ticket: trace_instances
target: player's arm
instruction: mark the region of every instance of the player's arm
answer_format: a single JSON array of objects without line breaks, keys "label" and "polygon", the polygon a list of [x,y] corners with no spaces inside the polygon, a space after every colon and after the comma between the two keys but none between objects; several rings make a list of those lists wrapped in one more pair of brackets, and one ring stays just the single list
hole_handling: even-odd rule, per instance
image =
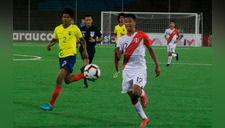
[{"label": "player's arm", "polygon": [[181,34],[180,36],[179,30],[177,34],[178,36],[177,40],[174,41],[174,43],[177,43],[181,38]]},{"label": "player's arm", "polygon": [[80,38],[79,38],[83,47],[83,51],[82,55],[84,59],[84,64],[85,66],[89,64],[88,54],[87,51],[86,46],[86,42],[84,38],[82,37]]},{"label": "player's arm", "polygon": [[113,42],[111,41],[117,37],[117,36],[116,32],[110,39],[110,42]]},{"label": "player's arm", "polygon": [[151,56],[151,57],[153,60],[156,66],[155,68],[156,76],[157,78],[160,74],[160,67],[155,53],[152,47],[150,46],[152,45],[148,45],[146,46]]},{"label": "player's arm", "polygon": [[58,39],[52,39],[51,41],[47,46],[47,50],[50,51],[52,46],[54,46],[56,43]]},{"label": "player's arm", "polygon": [[120,47],[116,47],[114,51],[115,53],[116,59],[119,61],[121,59],[122,51],[121,52]]}]

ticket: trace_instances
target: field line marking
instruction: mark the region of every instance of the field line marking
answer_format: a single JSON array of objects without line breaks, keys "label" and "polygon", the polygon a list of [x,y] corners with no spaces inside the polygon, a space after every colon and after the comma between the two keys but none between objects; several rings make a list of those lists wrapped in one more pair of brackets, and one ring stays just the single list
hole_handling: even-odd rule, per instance
[{"label": "field line marking", "polygon": [[28,57],[33,57],[29,59],[13,59],[13,61],[18,61],[31,60],[40,60],[42,57],[30,55],[26,55],[18,54],[13,54],[13,56],[17,56]]},{"label": "field line marking", "polygon": [[[180,65],[193,65],[206,66],[212,66],[212,64],[200,63],[173,63],[171,64]],[[96,62],[108,63],[112,63],[115,61],[93,61]],[[41,61],[59,61],[57,59],[55,60],[51,60],[47,59],[49,60],[42,60],[44,59],[40,60]],[[159,64],[167,64],[167,62],[159,62]],[[154,62],[147,62],[145,63],[150,63],[154,64]],[[75,60],[81,62],[83,61],[81,60]]]}]

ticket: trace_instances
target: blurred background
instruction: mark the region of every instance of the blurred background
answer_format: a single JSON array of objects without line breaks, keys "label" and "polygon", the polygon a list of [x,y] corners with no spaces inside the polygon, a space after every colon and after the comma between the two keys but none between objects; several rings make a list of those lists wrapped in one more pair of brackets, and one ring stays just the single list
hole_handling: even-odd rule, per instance
[{"label": "blurred background", "polygon": [[197,13],[201,15],[202,21],[201,21],[203,29],[200,28],[199,32],[203,34],[203,38],[206,40],[203,42],[203,46],[211,46],[211,43],[207,42],[211,39],[212,29],[212,1],[210,0],[165,0],[161,1],[157,0],[13,0],[13,30],[25,30],[32,31],[36,30],[41,31],[53,31],[55,27],[61,23],[61,13],[64,7],[70,6],[75,8],[75,24],[79,25],[82,19],[84,18],[85,14],[89,14],[93,15],[94,25],[101,29],[101,11],[110,11],[133,12],[169,12],[190,13]]}]

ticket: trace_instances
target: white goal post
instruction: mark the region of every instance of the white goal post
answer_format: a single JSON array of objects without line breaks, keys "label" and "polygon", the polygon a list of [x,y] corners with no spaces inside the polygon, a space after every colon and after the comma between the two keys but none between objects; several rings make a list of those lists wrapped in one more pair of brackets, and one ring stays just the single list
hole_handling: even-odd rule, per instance
[{"label": "white goal post", "polygon": [[[142,31],[143,31],[148,34],[149,37],[152,44],[152,45],[157,46],[164,46],[168,44],[164,38],[165,29],[169,28],[169,24],[171,20],[175,20],[175,28],[177,29],[179,28],[184,31],[180,33],[182,37],[180,41],[176,44],[179,46],[196,46],[194,47],[202,46],[202,34],[199,33],[200,27],[200,17],[201,16],[196,13],[171,13],[151,12],[122,12],[125,13],[131,13],[136,15],[136,23],[137,21],[136,29]],[[108,11],[102,11],[101,14],[101,31],[103,34],[103,42],[100,43],[103,44],[110,44],[115,42],[115,40],[112,41],[114,42],[109,42],[110,37],[112,37],[114,33],[114,27],[118,24],[117,17],[120,12]]]}]

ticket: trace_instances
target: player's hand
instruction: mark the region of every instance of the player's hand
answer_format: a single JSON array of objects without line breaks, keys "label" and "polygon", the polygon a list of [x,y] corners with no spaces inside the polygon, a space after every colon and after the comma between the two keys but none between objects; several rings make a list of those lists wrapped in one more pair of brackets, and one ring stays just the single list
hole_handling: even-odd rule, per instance
[{"label": "player's hand", "polygon": [[84,66],[87,66],[89,63],[89,59],[84,59],[83,64],[84,62]]},{"label": "player's hand", "polygon": [[88,53],[85,51],[83,51],[82,55],[84,59],[88,59]]},{"label": "player's hand", "polygon": [[116,47],[114,51],[116,53],[118,53],[120,49],[120,47]]},{"label": "player's hand", "polygon": [[161,71],[159,66],[157,66],[155,68],[156,76],[157,78],[160,74],[160,70]]},{"label": "player's hand", "polygon": [[90,40],[88,41],[92,43],[95,42],[95,39],[91,37],[89,38]]},{"label": "player's hand", "polygon": [[110,38],[109,42],[113,42],[111,41],[114,39]]},{"label": "player's hand", "polygon": [[175,40],[174,43],[176,43],[180,40]]},{"label": "player's hand", "polygon": [[47,50],[50,51],[51,49],[51,44],[48,44],[47,46]]}]

